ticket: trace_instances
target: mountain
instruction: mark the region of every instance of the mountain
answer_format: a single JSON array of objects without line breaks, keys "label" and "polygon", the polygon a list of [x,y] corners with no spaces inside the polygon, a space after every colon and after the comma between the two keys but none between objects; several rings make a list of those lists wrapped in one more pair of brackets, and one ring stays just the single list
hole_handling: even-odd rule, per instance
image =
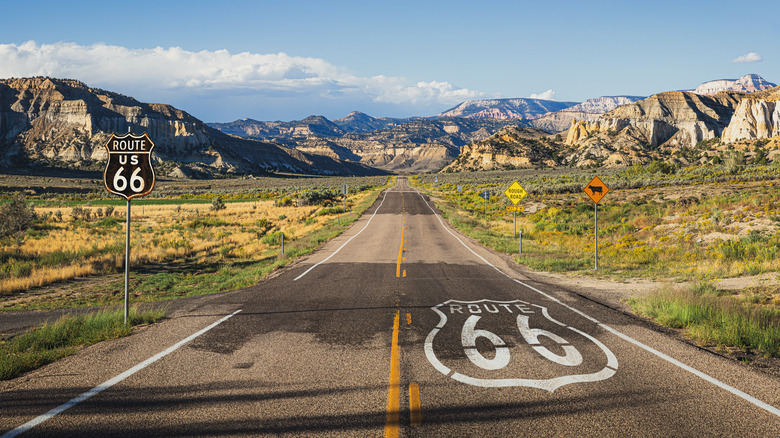
[{"label": "mountain", "polygon": [[243,137],[264,140],[271,139],[289,148],[315,155],[320,155],[347,162],[356,162],[387,171],[425,172],[438,170],[457,157],[461,147],[469,143],[486,138],[503,127],[520,123],[517,119],[478,118],[474,119],[445,117],[397,119],[391,118],[375,118],[360,112],[352,112],[347,116],[332,122],[322,116],[312,116],[301,121],[281,122],[262,122],[249,119],[243,119],[228,123],[213,123],[209,125],[226,133]]},{"label": "mountain", "polygon": [[308,153],[321,154],[344,160],[358,161],[362,164],[389,171],[400,172],[426,172],[439,170],[458,156],[462,147],[472,142],[484,139],[505,126],[518,124],[517,120],[446,118],[437,119],[418,119],[386,129],[382,129],[370,132],[358,132],[348,133],[341,137],[309,137],[305,139],[289,139],[286,145]]},{"label": "mountain", "polygon": [[345,132],[369,132],[382,129],[389,129],[408,122],[414,119],[409,118],[393,118],[385,117],[375,118],[361,112],[355,111],[342,118],[333,121]]},{"label": "mountain", "polygon": [[576,102],[560,102],[547,100],[526,98],[516,98],[512,99],[500,99],[474,100],[466,101],[438,115],[438,117],[486,118],[507,119],[513,118],[524,119],[532,119],[540,117],[548,113],[559,111],[573,106],[577,104]]},{"label": "mountain", "polygon": [[533,128],[514,126],[507,126],[486,139],[472,143],[463,147],[457,159],[444,168],[443,172],[454,172],[484,170],[511,169],[527,167],[550,166],[556,166],[560,164],[560,159],[558,155],[561,145],[559,140],[550,138],[546,132]]},{"label": "mountain", "polygon": [[629,104],[644,99],[643,97],[631,96],[604,96],[602,97],[589,99],[579,104],[527,121],[528,125],[552,133],[556,133],[568,130],[574,120],[592,121],[598,119],[600,115],[608,112],[622,105]]},{"label": "mountain", "polygon": [[293,137],[305,137],[313,135],[328,136],[340,136],[346,133],[340,127],[326,118],[321,116],[310,116],[302,120],[298,121],[284,122],[280,121],[270,122],[259,121],[246,118],[227,123],[209,123],[208,125],[225,133],[242,137],[260,139],[286,138]]},{"label": "mountain", "polygon": [[737,79],[725,79],[709,81],[698,86],[693,92],[701,95],[713,95],[723,91],[734,91],[746,93],[751,93],[775,87],[778,86],[767,81],[760,76],[755,74],[749,74]]},{"label": "mountain", "polygon": [[620,106],[630,104],[644,99],[647,97],[633,96],[604,96],[596,98],[592,98],[571,107],[560,110],[563,112],[578,112],[596,114],[602,114],[611,111]]},{"label": "mountain", "polygon": [[190,115],[169,105],[143,103],[124,95],[90,87],[76,80],[37,77],[0,80],[0,166],[17,169],[26,167],[28,171],[37,171],[47,167],[60,167],[97,170],[103,168],[99,163],[107,158],[105,144],[112,132],[123,133],[129,129],[136,133],[147,132],[156,145],[152,156],[158,167],[158,174],[179,176],[184,175],[205,176],[227,174],[266,174],[271,171],[316,174],[373,174],[379,171],[352,163],[347,163],[282,147],[276,144],[233,137],[212,128]]}]

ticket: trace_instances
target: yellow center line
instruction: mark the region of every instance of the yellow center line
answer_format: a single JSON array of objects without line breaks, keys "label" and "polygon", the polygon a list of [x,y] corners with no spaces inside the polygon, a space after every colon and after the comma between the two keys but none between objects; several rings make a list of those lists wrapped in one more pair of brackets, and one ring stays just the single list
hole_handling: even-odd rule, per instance
[{"label": "yellow center line", "polygon": [[403,259],[404,241],[405,227],[406,226],[402,227],[401,245],[400,245],[398,258],[397,265],[397,277],[401,277],[401,264]]},{"label": "yellow center line", "polygon": [[388,392],[386,424],[385,429],[385,438],[395,438],[399,436],[400,418],[400,353],[398,343],[400,319],[400,309],[395,313],[393,329],[391,353],[391,363]]},{"label": "yellow center line", "polygon": [[412,426],[420,426],[422,422],[421,415],[421,407],[419,389],[419,384],[412,382],[409,386],[410,418],[410,422]]}]

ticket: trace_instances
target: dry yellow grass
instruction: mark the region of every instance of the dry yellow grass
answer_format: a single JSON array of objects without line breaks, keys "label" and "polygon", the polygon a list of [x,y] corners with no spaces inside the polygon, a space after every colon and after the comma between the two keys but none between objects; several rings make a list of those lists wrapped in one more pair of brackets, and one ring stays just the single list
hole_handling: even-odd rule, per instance
[{"label": "dry yellow grass", "polygon": [[[306,235],[321,227],[324,222],[333,220],[334,215],[315,216],[320,207],[279,207],[271,200],[262,201],[228,202],[224,210],[211,211],[209,203],[184,203],[176,205],[133,205],[131,225],[131,265],[169,263],[191,258],[201,261],[224,257],[256,260],[266,256],[277,248],[263,242],[263,234],[282,231],[288,240]],[[12,242],[0,247],[0,252],[11,255],[14,260],[25,260],[33,265],[24,275],[0,277],[0,296],[78,277],[120,270],[124,262],[125,208],[115,208],[113,216],[121,218],[116,225],[100,226],[97,221],[73,221],[71,208],[37,208],[39,214],[54,213],[59,209],[63,214],[63,221],[49,220],[50,231],[42,236],[26,237],[22,243]],[[50,260],[56,253],[60,253],[54,266],[42,266],[40,260]],[[369,193],[360,193],[350,197],[350,202],[360,202]],[[100,207],[82,207],[92,212],[93,218]]]}]

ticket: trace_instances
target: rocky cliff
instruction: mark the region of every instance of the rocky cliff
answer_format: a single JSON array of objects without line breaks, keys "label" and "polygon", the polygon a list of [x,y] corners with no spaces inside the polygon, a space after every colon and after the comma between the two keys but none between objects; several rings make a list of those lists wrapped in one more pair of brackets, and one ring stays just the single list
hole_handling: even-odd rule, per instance
[{"label": "rocky cliff", "polygon": [[702,96],[689,92],[678,92],[658,93],[647,99],[620,107],[602,116],[596,121],[574,121],[567,134],[566,144],[574,145],[594,139],[600,134],[620,135],[627,127],[632,129],[625,134],[652,148],[663,146],[674,147],[690,147],[701,141],[718,137],[729,123],[742,94],[734,92],[723,92],[713,96]]},{"label": "rocky cliff", "polygon": [[446,172],[451,172],[523,168],[543,166],[556,166],[560,164],[559,152],[561,145],[550,138],[546,132],[537,129],[514,126],[509,126],[501,130],[486,139],[462,147],[459,157],[442,170]]},{"label": "rocky cliff", "polygon": [[598,113],[578,112],[572,112],[565,110],[545,115],[536,119],[527,121],[527,124],[532,127],[543,130],[550,133],[562,133],[568,130],[574,120],[587,121],[593,121],[598,119],[602,115]]},{"label": "rocky cliff", "polygon": [[112,132],[123,133],[129,129],[136,133],[147,132],[156,145],[153,156],[166,172],[177,175],[227,173],[263,173],[274,170],[305,173],[344,174],[373,172],[373,170],[291,150],[267,142],[251,141],[232,137],[211,128],[185,112],[164,104],[147,104],[117,93],[91,88],[81,82],[38,77],[32,78],[0,80],[0,166],[15,167],[25,165],[35,168],[46,166],[99,169],[97,162],[105,160],[106,154],[104,145]]},{"label": "rocky cliff", "polygon": [[780,87],[775,88],[745,96],[739,103],[730,122],[723,132],[722,141],[727,143],[743,140],[767,139],[780,136],[780,106],[778,102],[780,98]]},{"label": "rocky cliff", "polygon": [[723,91],[735,91],[745,93],[751,93],[775,87],[777,85],[767,81],[759,75],[753,74],[749,74],[737,79],[724,79],[709,81],[698,86],[693,92],[701,95],[713,95]]}]

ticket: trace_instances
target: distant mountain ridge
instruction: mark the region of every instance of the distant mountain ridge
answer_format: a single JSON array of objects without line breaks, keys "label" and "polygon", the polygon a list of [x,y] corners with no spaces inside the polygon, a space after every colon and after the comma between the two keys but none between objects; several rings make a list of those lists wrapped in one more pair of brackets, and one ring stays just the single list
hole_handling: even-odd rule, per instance
[{"label": "distant mountain ridge", "polygon": [[772,88],[778,85],[767,81],[757,74],[749,74],[737,79],[723,79],[710,81],[700,84],[693,92],[700,95],[714,95],[722,91],[734,91],[746,93],[751,93]]},{"label": "distant mountain ridge", "polygon": [[611,111],[620,106],[629,104],[647,98],[642,96],[603,96],[596,98],[592,98],[573,106],[566,108],[560,111],[567,112],[581,112],[593,114],[602,114]]},{"label": "distant mountain ridge", "polygon": [[546,114],[559,111],[573,106],[578,104],[578,102],[561,102],[548,100],[527,98],[513,98],[509,99],[495,99],[473,100],[466,101],[444,112],[435,117],[489,118],[504,119],[516,118],[519,119],[532,119],[540,117]]},{"label": "distant mountain ridge", "polygon": [[382,117],[376,118],[358,111],[354,111],[342,118],[334,120],[334,123],[346,132],[354,132],[358,133],[365,132],[369,132],[381,129],[389,129],[408,122],[416,118],[398,118]]}]

